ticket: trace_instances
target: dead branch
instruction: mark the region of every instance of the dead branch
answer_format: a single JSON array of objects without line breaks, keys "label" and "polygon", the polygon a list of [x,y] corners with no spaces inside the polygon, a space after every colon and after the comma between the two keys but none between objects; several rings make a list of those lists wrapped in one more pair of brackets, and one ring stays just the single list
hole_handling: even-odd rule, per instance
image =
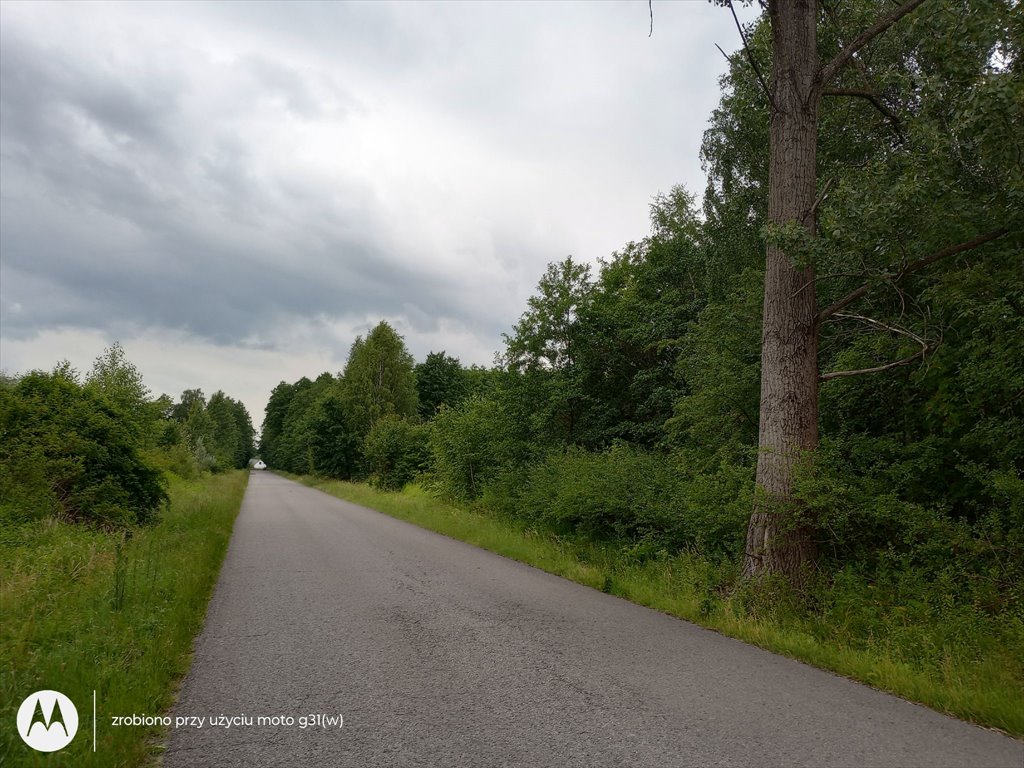
[{"label": "dead branch", "polygon": [[[859,54],[855,52],[850,60],[860,72],[865,84],[865,89],[831,89],[823,92],[822,96],[837,95],[847,95],[868,98],[874,105],[889,121],[901,143],[905,142],[905,137],[902,131],[902,125],[896,113],[889,109],[884,103],[873,85],[871,74]],[[832,9],[824,4],[822,6],[826,14],[836,27],[840,26]],[[840,39],[840,48],[846,48],[845,43]]]},{"label": "dead branch", "polygon": [[917,260],[911,263],[901,271],[900,277],[917,271],[935,262],[948,257],[974,248],[1010,233],[1010,227],[1002,226],[983,234],[963,243],[949,247]]},{"label": "dead branch", "polygon": [[839,318],[859,320],[891,332],[910,338],[920,345],[921,349],[909,356],[897,361],[869,368],[831,372],[818,376],[821,382],[839,378],[879,372],[908,364],[919,358],[925,358],[930,348],[929,344],[922,338],[908,329],[886,323],[861,315],[842,313],[836,313],[835,317]]}]

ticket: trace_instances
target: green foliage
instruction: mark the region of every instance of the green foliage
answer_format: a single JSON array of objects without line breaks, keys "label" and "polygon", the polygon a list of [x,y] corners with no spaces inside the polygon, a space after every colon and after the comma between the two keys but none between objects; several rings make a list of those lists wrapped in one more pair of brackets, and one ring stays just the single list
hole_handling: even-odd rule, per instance
[{"label": "green foliage", "polygon": [[254,432],[249,415],[243,404],[218,391],[211,397],[206,409],[206,413],[212,425],[211,449],[216,461],[215,467],[220,471],[245,468],[254,454]]},{"label": "green foliage", "polygon": [[154,423],[161,415],[160,409],[163,404],[150,401],[150,391],[145,385],[141,374],[135,366],[128,361],[123,347],[117,341],[96,359],[92,371],[86,381],[86,387],[98,391],[120,415],[125,428],[131,430],[135,439],[145,441],[153,434]]},{"label": "green foliage", "polygon": [[378,419],[386,415],[415,416],[419,408],[413,359],[406,349],[403,338],[386,322],[382,320],[364,340],[358,337],[353,344],[343,374],[343,394],[349,419],[356,434],[363,438]]},{"label": "green foliage", "polygon": [[333,377],[325,373],[314,382],[305,377],[296,382],[291,391],[284,422],[285,426],[276,449],[277,465],[292,471],[311,472],[315,470],[313,463],[313,436],[310,426],[314,405],[323,392],[333,383]]},{"label": "green foliage", "polygon": [[127,359],[123,348],[116,343],[100,354],[84,384],[65,362],[49,374],[36,371],[19,377],[5,377],[0,393],[0,518],[16,521],[50,517],[109,526],[128,526],[152,522],[166,499],[166,474],[195,480],[204,471],[244,467],[252,453],[253,430],[245,406],[218,391],[208,407],[200,390],[187,390],[177,405],[165,395],[152,400],[139,372]]},{"label": "green foliage", "polygon": [[655,540],[667,549],[678,549],[687,542],[683,531],[687,512],[680,494],[680,474],[667,456],[634,450],[622,444],[601,453],[589,453],[576,449],[548,456],[543,462],[532,467],[526,478],[519,508],[524,516],[566,533],[579,533],[592,538],[626,540]]},{"label": "green foliage", "polygon": [[505,365],[510,369],[518,371],[532,369],[560,370],[572,365],[574,361],[574,342],[577,315],[587,302],[590,288],[590,269],[588,265],[576,263],[568,256],[564,261],[550,265],[538,284],[538,292],[528,300],[528,309],[521,317],[511,336],[506,335]]},{"label": "green foliage", "polygon": [[371,485],[386,490],[399,490],[427,468],[430,456],[429,442],[430,426],[390,415],[377,420],[364,440],[363,451]]},{"label": "green foliage", "polygon": [[361,437],[356,432],[346,402],[344,383],[325,371],[314,382],[305,377],[292,384],[282,382],[275,388],[267,405],[261,440],[261,455],[270,467],[292,472],[317,473],[347,478],[358,472],[361,459]]},{"label": "green foliage", "polygon": [[23,519],[53,514],[69,520],[117,525],[149,522],[167,498],[161,473],[147,464],[140,453],[137,433],[126,425],[122,413],[94,387],[82,386],[66,365],[50,374],[35,372],[23,376],[12,389],[0,389],[0,505],[4,518]]},{"label": "green foliage", "polygon": [[312,443],[312,460],[316,473],[338,478],[350,478],[358,473],[361,462],[361,444],[345,408],[345,401],[342,391],[342,383],[334,381],[321,395],[314,404],[312,412],[307,423],[313,434]]},{"label": "green foliage", "polygon": [[505,508],[526,520],[565,535],[616,542],[635,553],[692,551],[714,561],[731,559],[739,549],[749,511],[749,495],[742,490],[749,482],[748,472],[690,474],[677,456],[638,449],[622,443],[598,453],[575,449],[549,454],[543,461],[530,465]]},{"label": "green foliage", "polygon": [[[208,401],[200,389],[190,389],[183,392],[179,402],[168,407],[170,421],[164,429],[162,442],[171,454],[163,462],[168,468],[179,467],[176,471],[181,477],[192,477],[207,470],[216,472],[245,468],[255,453],[253,429],[250,416],[244,405],[218,390]],[[182,465],[183,453],[173,447],[179,443],[186,448],[191,457],[192,468]]]},{"label": "green foliage", "polygon": [[[402,338],[383,320],[365,339],[357,338],[353,345],[343,374],[337,378],[326,372],[313,381],[305,377],[292,384],[281,382],[273,391],[267,405],[260,445],[261,458],[272,468],[297,473],[317,474],[341,478],[358,477],[375,470],[364,457],[367,438],[379,420],[386,419],[400,420],[416,417],[419,405],[413,360],[406,349]],[[429,368],[434,374],[451,368],[442,352]],[[444,377],[434,376],[431,380],[436,385]]]},{"label": "green foliage", "polygon": [[496,481],[504,472],[508,472],[522,464],[529,446],[522,438],[521,424],[506,410],[495,396],[485,397],[478,396],[469,399],[456,409],[442,408],[434,419],[429,443],[433,458],[434,483],[442,493],[461,499],[476,499],[488,484]]},{"label": "green foliage", "polygon": [[419,401],[419,414],[424,419],[432,418],[441,406],[456,406],[469,394],[470,381],[458,359],[448,356],[442,351],[429,353],[424,362],[415,366],[415,375]]},{"label": "green foliage", "polygon": [[579,312],[576,377],[577,399],[582,403],[575,443],[590,448],[601,448],[618,439],[651,448],[664,438],[663,425],[672,413],[674,402],[684,391],[674,367],[690,325],[704,304],[704,255],[699,245],[699,223],[693,209],[693,198],[679,186],[668,195],[657,197],[651,207],[652,234],[639,243],[632,243],[603,263],[585,307]]},{"label": "green foliage", "polygon": [[760,377],[760,322],[763,276],[760,271],[748,270],[735,278],[736,289],[724,301],[711,303],[700,315],[680,344],[680,353],[676,360],[676,373],[684,388],[684,393],[674,402],[674,414],[665,424],[668,444],[691,455],[694,462],[710,461],[711,457],[724,455],[734,461],[741,461],[746,448],[752,448],[757,442]]},{"label": "green foliage", "polygon": [[197,480],[204,474],[194,453],[186,444],[178,440],[174,440],[156,449],[149,449],[143,453],[150,464],[166,473],[171,473],[182,479],[192,481]]}]

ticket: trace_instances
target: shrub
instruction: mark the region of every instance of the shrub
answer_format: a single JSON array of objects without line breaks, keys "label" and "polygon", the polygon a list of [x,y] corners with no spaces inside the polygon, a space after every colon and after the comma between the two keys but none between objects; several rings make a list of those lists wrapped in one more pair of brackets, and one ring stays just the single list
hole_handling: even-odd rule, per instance
[{"label": "shrub", "polygon": [[457,408],[442,407],[434,419],[430,442],[433,461],[434,484],[444,495],[463,500],[477,499],[489,484],[493,483],[504,473],[525,463],[533,447],[521,439],[520,432],[509,413],[495,397],[476,396],[465,401]]},{"label": "shrub", "polygon": [[620,445],[600,453],[587,453],[577,449],[552,454],[529,470],[519,505],[522,515],[564,532],[577,533],[596,538],[630,539],[653,535],[662,539],[682,516],[674,505],[673,478],[661,458]]},{"label": "shrub", "polygon": [[429,440],[430,427],[391,415],[378,419],[371,428],[364,441],[364,458],[370,473],[370,484],[385,490],[399,490],[427,468],[430,459]]},{"label": "shrub", "polygon": [[0,388],[0,512],[5,517],[23,519],[54,512],[70,520],[120,524],[144,523],[150,521],[167,496],[161,472],[147,463],[140,454],[131,430],[126,429],[121,416],[95,388],[81,386],[71,371],[60,368],[51,374],[33,372],[21,378],[13,388]]}]

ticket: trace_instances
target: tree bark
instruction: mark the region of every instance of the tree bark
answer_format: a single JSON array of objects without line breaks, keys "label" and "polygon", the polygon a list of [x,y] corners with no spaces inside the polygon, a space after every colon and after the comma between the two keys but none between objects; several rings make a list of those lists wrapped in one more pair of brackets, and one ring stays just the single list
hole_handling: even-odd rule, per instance
[{"label": "tree bark", "polygon": [[[816,557],[812,528],[800,517],[801,505],[793,491],[798,462],[812,455],[818,444],[818,352],[817,307],[813,265],[801,268],[778,245],[767,248],[763,314],[761,391],[756,499],[748,529],[743,574],[747,578],[779,573],[798,585]],[[800,224],[812,238],[815,232],[816,166],[820,68],[816,38],[817,8],[815,0],[772,0],[769,9],[773,40],[773,63],[768,215],[773,226]]]}]

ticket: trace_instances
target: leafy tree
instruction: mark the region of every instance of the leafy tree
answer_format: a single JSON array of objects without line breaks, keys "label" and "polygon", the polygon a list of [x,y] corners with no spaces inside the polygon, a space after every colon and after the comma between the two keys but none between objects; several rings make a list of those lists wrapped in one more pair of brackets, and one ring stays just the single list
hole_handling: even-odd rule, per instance
[{"label": "leafy tree", "polygon": [[216,459],[216,468],[223,469],[234,467],[236,463],[235,452],[242,439],[233,411],[233,402],[221,391],[217,391],[211,397],[206,409],[206,413],[212,425],[210,448]]},{"label": "leafy tree", "polygon": [[313,465],[317,473],[332,477],[349,479],[358,474],[361,461],[361,442],[351,423],[350,417],[345,408],[345,399],[341,382],[335,380],[331,386],[326,388],[314,404],[308,420],[309,428],[312,432],[312,447]]},{"label": "leafy tree", "polygon": [[538,284],[537,293],[528,300],[528,308],[516,325],[512,335],[505,335],[506,347],[504,362],[507,368],[514,371],[541,370],[558,371],[571,368],[574,362],[574,343],[577,315],[588,299],[590,291],[590,266],[573,261],[571,255],[561,262],[550,264]]},{"label": "leafy tree", "polygon": [[308,425],[308,418],[312,405],[316,401],[321,385],[304,376],[294,384],[284,422],[284,428],[280,438],[277,453],[280,468],[297,473],[310,473],[314,471],[311,455],[311,437]]},{"label": "leafy tree", "polygon": [[242,402],[228,398],[239,437],[234,448],[234,466],[239,469],[247,467],[255,455],[255,433],[249,412]]},{"label": "leafy tree", "polygon": [[506,402],[494,395],[486,397],[476,396],[466,400],[456,408],[442,408],[433,420],[430,441],[436,485],[444,494],[461,499],[474,499],[480,496],[488,485],[499,480],[503,474],[523,468],[534,449],[524,430],[524,422],[505,408]]},{"label": "leafy tree", "polygon": [[694,212],[692,197],[681,188],[674,188],[670,194],[657,197],[651,207],[652,235],[638,243],[631,243],[604,263],[577,320],[576,362],[581,403],[577,443],[592,448],[604,447],[616,440],[624,440],[652,447],[663,438],[663,423],[671,416],[674,403],[682,391],[674,368],[682,340],[705,301],[702,249],[699,244],[699,222]]},{"label": "leafy tree", "polygon": [[188,389],[183,391],[178,401],[171,409],[171,418],[179,422],[185,422],[194,405],[198,403],[203,410],[206,406],[206,399],[201,389]]},{"label": "leafy tree", "polygon": [[150,401],[150,390],[145,386],[141,372],[127,359],[124,349],[118,342],[114,342],[95,361],[86,382],[86,386],[94,389],[103,395],[109,403],[123,414],[126,428],[132,430],[138,438],[149,443],[156,441],[156,424],[161,415],[162,403]]},{"label": "leafy tree", "polygon": [[538,441],[555,445],[572,444],[579,438],[580,420],[584,405],[577,359],[580,342],[579,314],[589,302],[591,293],[590,267],[568,257],[561,262],[549,264],[537,287],[537,291],[528,301],[528,307],[510,335],[504,335],[506,349],[502,359],[503,366],[509,375],[502,379],[501,386],[508,391],[504,399],[533,406],[525,416]]},{"label": "leafy tree", "polygon": [[673,405],[673,416],[666,421],[667,446],[690,455],[692,464],[708,463],[713,457],[744,466],[757,451],[760,357],[760,320],[763,275],[757,270],[749,270],[733,278],[734,292],[723,300],[710,303],[700,314],[680,343],[675,369],[680,385],[680,396]]},{"label": "leafy tree", "polygon": [[455,406],[468,394],[469,382],[465,372],[458,359],[448,356],[443,352],[429,352],[424,362],[416,365],[414,370],[419,401],[419,414],[424,419],[432,418],[442,405]]},{"label": "leafy tree", "polygon": [[345,407],[354,431],[360,438],[366,435],[376,421],[386,415],[415,416],[419,408],[413,359],[406,349],[403,338],[385,321],[381,321],[364,340],[359,337],[353,344],[342,376]]},{"label": "leafy tree", "polygon": [[265,410],[265,415],[261,435],[260,452],[263,459],[269,466],[275,467],[281,466],[278,455],[279,441],[283,432],[289,405],[296,386],[282,381],[272,391]]},{"label": "leafy tree", "polygon": [[[769,3],[767,17],[733,67],[750,64],[748,82],[760,89],[761,112],[770,109],[769,151],[760,170],[748,164],[748,172],[733,172],[755,156],[749,133],[732,122],[733,135],[748,136],[737,150],[717,153],[729,175],[722,177],[721,192],[728,196],[727,183],[762,184],[768,209],[762,233],[767,243],[762,343],[762,384],[759,420],[758,487],[761,491],[751,522],[744,573],[782,572],[795,581],[815,557],[814,534],[805,503],[792,492],[800,467],[812,458],[818,442],[819,374],[824,382],[912,363],[928,352],[923,335],[871,313],[846,309],[888,283],[905,292],[919,273],[948,258],[993,241],[1013,229],[1014,214],[1000,214],[1014,187],[1006,165],[981,172],[978,138],[957,129],[982,124],[970,115],[978,108],[1004,113],[1010,78],[990,68],[992,50],[1011,50],[1011,5],[999,2],[965,10],[957,2],[946,2],[928,13],[910,15],[922,0],[879,13],[874,3],[855,3],[820,14],[814,4],[781,0]],[[820,355],[828,346],[834,320],[863,325],[862,332],[895,334],[908,341],[923,340],[916,350],[893,344],[876,347],[876,354],[897,353],[897,357],[846,371],[822,370]],[[968,31],[948,32],[966,14],[972,21]],[[765,80],[757,59],[769,58],[772,76]],[[839,295],[819,305],[819,282],[823,291]],[[1013,139],[997,120],[994,134]],[[732,104],[741,108],[754,102],[736,96]],[[945,215],[949,210],[969,212],[964,218]],[[759,212],[747,196],[745,209]],[[829,224],[835,216],[845,221],[839,227]],[[997,203],[993,208],[979,208],[985,201]]]},{"label": "leafy tree", "polygon": [[477,365],[472,365],[462,370],[466,386],[465,396],[483,396],[492,391],[502,373],[498,368],[488,368]]},{"label": "leafy tree", "polygon": [[246,467],[254,454],[253,441],[253,430],[250,417],[243,404],[219,391],[212,395],[206,407],[206,414],[212,423],[211,449],[216,459],[216,469],[221,470]]},{"label": "leafy tree", "polygon": [[[164,441],[173,443],[179,441],[190,453],[197,472],[212,471],[218,467],[217,443],[218,424],[208,410],[206,398],[201,389],[188,389],[183,392],[178,403],[174,404],[170,410],[172,420],[176,423],[177,427],[165,431]],[[225,425],[233,430],[233,425]]]}]

